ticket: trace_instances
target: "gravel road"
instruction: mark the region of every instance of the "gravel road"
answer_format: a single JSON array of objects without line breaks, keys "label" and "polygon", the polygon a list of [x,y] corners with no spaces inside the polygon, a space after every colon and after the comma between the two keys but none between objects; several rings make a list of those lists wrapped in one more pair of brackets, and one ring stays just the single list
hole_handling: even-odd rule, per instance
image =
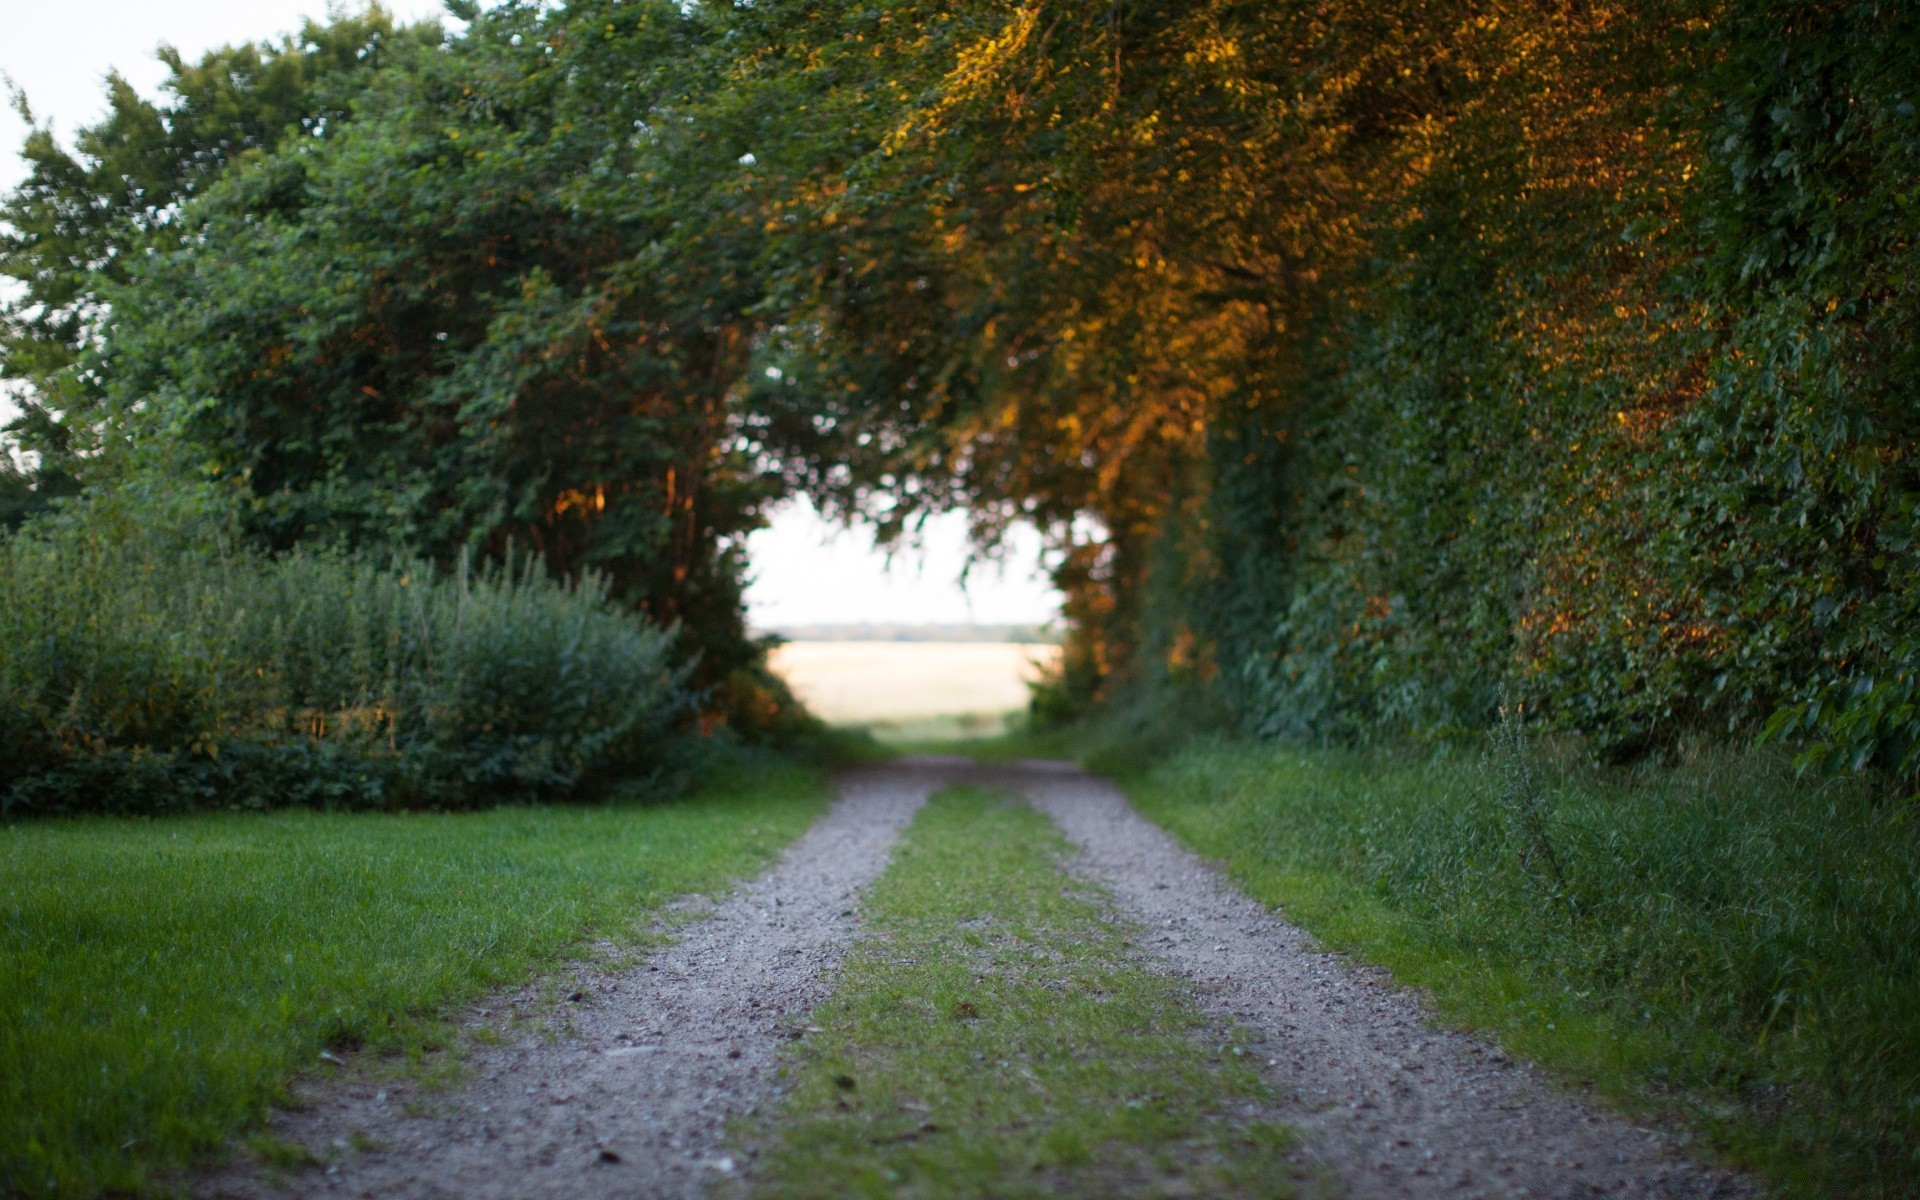
[{"label": "gravel road", "polygon": [[1132,809],[1114,786],[1064,764],[1030,761],[1004,773],[1003,784],[1020,790],[1057,822],[1083,855],[1073,866],[1108,888],[1123,912],[1145,930],[1145,950],[1187,980],[1204,1010],[1261,1034],[1274,1083],[1294,1098],[1286,1119],[1303,1133],[1307,1155],[1342,1181],[1355,1199],[1443,1197],[1755,1197],[1762,1193],[1749,1181],[1686,1161],[1673,1135],[1642,1128],[1544,1080],[1540,1073],[1475,1038],[1438,1029],[1422,997],[1387,985],[1383,975],[1316,949],[1307,934],[1233,888],[1219,873]]},{"label": "gravel road", "polygon": [[[923,759],[847,773],[837,804],[772,870],[677,930],[678,941],[648,957],[646,966],[586,983],[586,993],[507,1045],[478,1049],[467,1057],[473,1081],[452,1095],[417,1095],[391,1084],[324,1079],[305,1089],[303,1108],[275,1113],[271,1131],[327,1157],[328,1166],[280,1173],[246,1161],[198,1178],[193,1193],[211,1198],[286,1196],[376,1197],[382,1200],[502,1200],[695,1197],[734,1167],[722,1150],[725,1121],[774,1097],[777,1050],[786,1039],[804,1035],[806,1015],[824,996],[856,921],[858,893],[882,871],[897,837],[929,794],[966,765],[964,760]],[[530,996],[495,999],[488,1008],[496,1012]]]},{"label": "gravel road", "polygon": [[1424,1000],[1342,957],[1317,950],[1305,933],[1237,891],[1212,867],[1135,813],[1111,784],[1060,762],[978,767],[962,759],[924,757],[847,773],[839,802],[772,870],[681,927],[679,940],[623,974],[603,976],[513,1042],[471,1053],[472,1083],[452,1094],[415,1095],[401,1086],[358,1081],[354,1072],[308,1086],[300,1109],[275,1114],[272,1133],[320,1152],[328,1165],[279,1173],[247,1161],[196,1177],[191,1190],[201,1197],[499,1198],[695,1197],[737,1169],[724,1151],[725,1121],[777,1098],[777,1050],[806,1031],[806,1014],[824,997],[855,925],[858,893],[883,870],[895,839],[933,790],[957,782],[1019,790],[1057,822],[1081,853],[1067,866],[1102,884],[1143,934],[1142,955],[1182,978],[1202,1011],[1254,1033],[1305,1143],[1302,1155],[1353,1198],[1759,1197],[1751,1181],[1688,1162],[1675,1135],[1639,1127],[1562,1089],[1478,1039],[1438,1029]]}]

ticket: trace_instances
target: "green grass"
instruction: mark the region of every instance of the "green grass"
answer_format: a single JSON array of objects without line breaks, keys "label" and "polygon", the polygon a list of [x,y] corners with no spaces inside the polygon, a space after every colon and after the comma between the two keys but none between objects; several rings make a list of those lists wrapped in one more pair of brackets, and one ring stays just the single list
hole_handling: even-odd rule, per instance
[{"label": "green grass", "polygon": [[601,940],[635,945],[645,914],[676,894],[712,889],[758,868],[824,809],[820,776],[793,768],[724,780],[681,802],[511,809],[448,815],[352,815],[297,811],[143,819],[85,818],[26,822],[0,827],[0,1195],[80,1197],[147,1186],[157,1170],[217,1151],[229,1136],[260,1119],[293,1073],[314,1066],[321,1049],[361,1046],[395,1055],[432,1049],[448,1032],[439,1019],[452,1004],[530,977]]},{"label": "green grass", "polygon": [[1070,758],[1084,740],[1082,732],[1074,726],[1036,730],[1023,720],[1009,721],[1009,728],[997,734],[982,737],[955,729],[950,736],[895,740],[882,742],[887,751],[895,755],[914,754],[940,754],[965,756],[980,762],[1007,762],[1024,758]]},{"label": "green grass", "polygon": [[1790,1197],[1920,1195],[1920,808],[1845,782],[1798,783],[1776,757],[1731,756],[1632,775],[1562,766],[1544,774],[1545,827],[1561,870],[1558,880],[1517,824],[1493,770],[1479,762],[1301,750],[1223,741],[1198,741],[1157,765],[1121,774],[1134,803],[1203,854],[1222,860],[1237,883],[1335,946],[1390,969],[1399,981],[1429,989],[1449,1021],[1494,1033],[1507,1047],[1596,1085],[1631,1109],[1673,1113],[1702,1131],[1722,1155],[1753,1168]]},{"label": "green grass", "polygon": [[859,728],[879,742],[890,747],[910,747],[974,741],[1001,737],[1024,722],[1024,714],[1016,711],[991,713],[970,712],[941,714],[862,723]]},{"label": "green grass", "polygon": [[1289,1132],[1263,1119],[1270,1098],[1243,1046],[1211,1036],[1170,979],[1140,966],[1129,949],[1133,931],[1107,914],[1100,895],[1059,872],[1064,843],[1048,820],[1022,805],[976,789],[951,789],[936,796],[916,820],[862,909],[868,928],[850,953],[837,992],[812,1018],[822,1030],[794,1051],[794,1086],[782,1110],[747,1135],[762,1140],[754,1192],[764,1197],[1273,1197],[1294,1194]]}]

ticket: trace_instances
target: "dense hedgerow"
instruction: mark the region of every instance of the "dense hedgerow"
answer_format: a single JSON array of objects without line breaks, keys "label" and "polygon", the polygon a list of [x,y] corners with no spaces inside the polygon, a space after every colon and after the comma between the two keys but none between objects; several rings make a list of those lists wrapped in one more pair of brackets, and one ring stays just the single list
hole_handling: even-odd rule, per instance
[{"label": "dense hedgerow", "polygon": [[33,527],[0,541],[0,812],[152,812],[210,806],[471,806],[503,800],[575,796],[617,776],[629,778],[662,768],[686,696],[670,659],[672,635],[612,606],[599,577],[557,582],[535,561],[442,575],[423,561],[384,562],[328,551],[297,551],[275,556],[165,533],[112,533],[115,522],[88,525]]},{"label": "dense hedgerow", "polygon": [[1195,619],[1213,635],[1216,661],[1257,729],[1309,740],[1441,735],[1486,725],[1507,689],[1543,721],[1590,735],[1606,753],[1630,757],[1687,735],[1784,737],[1812,764],[1920,773],[1919,473],[1913,422],[1920,322],[1913,188],[1920,152],[1913,70],[1920,28],[1912,5],[1849,3],[1598,6],[1585,15],[1518,11],[1464,33],[1433,27],[1429,47],[1472,67],[1445,102],[1448,119],[1398,129],[1358,200],[1370,236],[1299,351],[1306,365],[1213,439],[1208,523],[1214,586],[1157,620]]}]

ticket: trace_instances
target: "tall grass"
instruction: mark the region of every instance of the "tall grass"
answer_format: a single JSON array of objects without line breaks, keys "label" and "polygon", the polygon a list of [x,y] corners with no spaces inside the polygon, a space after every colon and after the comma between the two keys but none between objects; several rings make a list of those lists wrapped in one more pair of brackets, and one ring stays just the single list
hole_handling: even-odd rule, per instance
[{"label": "tall grass", "polygon": [[1496,748],[1494,762],[1301,749],[1203,740],[1130,777],[1135,802],[1204,853],[1222,858],[1241,884],[1329,941],[1390,967],[1401,980],[1431,989],[1447,1013],[1631,1102],[1677,1113],[1706,1131],[1730,1157],[1756,1167],[1791,1196],[1912,1196],[1920,1190],[1920,806],[1852,780],[1798,781],[1780,757],[1728,752],[1637,774],[1590,770],[1571,762],[1499,763],[1522,747]]},{"label": "tall grass", "polygon": [[349,807],[477,804],[513,797],[558,796],[656,768],[683,694],[669,655],[672,635],[612,606],[600,579],[556,582],[533,561],[442,575],[426,564],[305,550],[274,556],[161,533],[103,533],[68,524],[0,539],[0,812],[155,811],[219,804],[264,807],[293,803]]}]

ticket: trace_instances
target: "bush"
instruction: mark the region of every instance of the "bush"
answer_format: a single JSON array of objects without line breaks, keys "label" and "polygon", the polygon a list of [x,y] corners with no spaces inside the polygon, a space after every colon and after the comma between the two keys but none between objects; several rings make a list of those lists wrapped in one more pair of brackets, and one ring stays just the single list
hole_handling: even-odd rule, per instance
[{"label": "bush", "polygon": [[398,559],[386,565],[344,552],[300,551],[274,556],[161,533],[116,534],[69,524],[0,539],[0,812],[164,811],[217,805],[363,807],[455,806],[582,794],[612,779],[659,771],[686,693],[668,657],[673,635],[617,610],[596,575],[569,584],[551,579],[537,560],[441,575],[428,563]]}]

